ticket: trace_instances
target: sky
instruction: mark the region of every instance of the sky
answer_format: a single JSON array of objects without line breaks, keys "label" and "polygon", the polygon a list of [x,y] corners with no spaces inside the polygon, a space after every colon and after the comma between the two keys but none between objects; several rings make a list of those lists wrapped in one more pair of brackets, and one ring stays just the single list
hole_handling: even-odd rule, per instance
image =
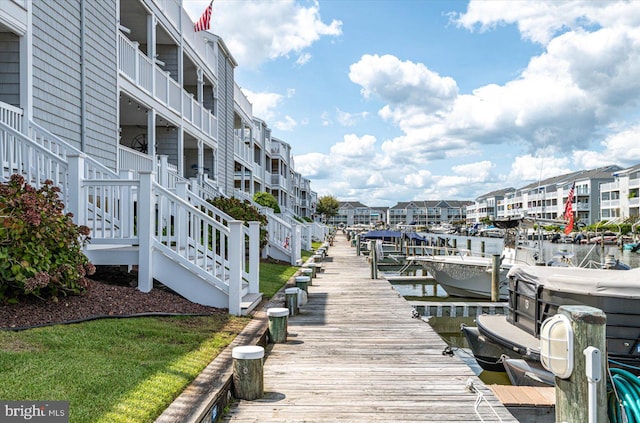
[{"label": "sky", "polygon": [[[238,64],[234,77],[253,106],[253,115],[267,122],[274,136],[292,145],[295,169],[311,181],[311,188],[321,196],[331,195],[342,201],[359,201],[369,206],[392,206],[404,200],[471,200],[495,190],[522,186],[548,177],[614,164],[627,168],[640,162],[640,1],[410,0],[215,0],[210,31],[222,37]],[[183,6],[196,22],[210,0],[183,0]]]}]

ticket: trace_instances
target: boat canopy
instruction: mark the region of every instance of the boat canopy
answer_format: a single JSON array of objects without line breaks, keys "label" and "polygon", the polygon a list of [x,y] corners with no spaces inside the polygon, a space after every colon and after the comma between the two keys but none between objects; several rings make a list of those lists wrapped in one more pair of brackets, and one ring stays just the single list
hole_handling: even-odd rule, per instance
[{"label": "boat canopy", "polygon": [[361,235],[361,240],[375,240],[380,239],[386,241],[394,241],[401,238],[412,240],[416,241],[420,243],[424,243],[428,242],[428,240],[414,232],[405,232],[385,230],[373,230],[375,231],[370,231]]},{"label": "boat canopy", "polygon": [[604,296],[635,299],[640,299],[640,267],[628,270],[616,270],[573,267],[531,266],[515,265],[508,273],[509,278],[534,284],[536,289],[541,286],[552,291],[584,294],[596,296]]}]

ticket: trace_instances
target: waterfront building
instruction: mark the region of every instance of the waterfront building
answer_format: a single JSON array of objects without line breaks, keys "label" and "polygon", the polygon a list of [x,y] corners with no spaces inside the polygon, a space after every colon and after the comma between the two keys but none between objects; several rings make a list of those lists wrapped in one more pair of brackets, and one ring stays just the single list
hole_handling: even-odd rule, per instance
[{"label": "waterfront building", "polygon": [[[602,185],[614,181],[613,173],[620,170],[620,166],[612,165],[594,169],[578,171],[549,178],[515,189],[508,189],[487,194],[477,198],[475,204],[467,209],[469,216],[467,220],[469,224],[480,222],[485,217],[505,218],[510,217],[529,217],[546,221],[562,220],[569,191],[575,184],[573,209],[576,214],[575,221],[582,225],[589,225],[601,220],[600,203],[600,190]],[[495,203],[495,208],[490,207]]]},{"label": "waterfront building", "polygon": [[[0,9],[0,76],[3,88],[0,92],[0,139],[4,165],[0,177],[4,181],[13,173],[21,173],[36,187],[49,178],[61,187],[61,194],[76,222],[90,227],[92,241],[86,255],[96,264],[139,266],[139,289],[149,291],[155,278],[193,301],[229,308],[232,313],[240,314],[241,300],[249,298],[251,308],[259,298],[257,290],[258,236],[255,229],[244,229],[222,217],[205,199],[218,196],[252,197],[255,192],[266,191],[275,195],[286,214],[309,216],[312,210],[301,200],[317,198],[308,181],[294,171],[290,144],[272,138],[266,123],[253,116],[252,106],[233,78],[237,64],[223,39],[210,32],[194,30],[193,23],[179,0],[70,0],[62,2],[4,0]],[[301,243],[289,220],[270,217],[269,245],[262,252],[276,251],[294,263],[299,259]],[[196,221],[219,239],[226,238],[229,251],[206,247],[206,237],[195,233]],[[246,242],[251,258],[244,257],[245,248],[234,248]],[[310,242],[312,234],[301,235]]]},{"label": "waterfront building", "polygon": [[394,226],[408,224],[422,226],[430,226],[465,222],[468,206],[473,203],[469,201],[449,200],[436,200],[418,201],[400,202],[389,209],[389,225]]},{"label": "waterfront building", "polygon": [[385,226],[388,224],[387,217],[388,207],[371,207],[357,201],[340,201],[337,215],[327,218],[327,224],[333,226],[339,226],[350,227],[358,225],[372,227],[376,225],[381,225]]},{"label": "waterfront building", "polygon": [[638,218],[640,215],[640,164],[635,166],[612,173],[613,178],[613,182],[604,183],[600,185],[600,195],[601,200],[600,207],[602,220],[624,220],[631,217]]},{"label": "waterfront building", "polygon": [[506,207],[505,202],[506,195],[514,192],[515,188],[506,188],[488,193],[480,196],[471,204],[467,206],[466,213],[466,220],[467,224],[471,224],[480,222],[484,220],[497,218],[499,215],[503,215]]}]

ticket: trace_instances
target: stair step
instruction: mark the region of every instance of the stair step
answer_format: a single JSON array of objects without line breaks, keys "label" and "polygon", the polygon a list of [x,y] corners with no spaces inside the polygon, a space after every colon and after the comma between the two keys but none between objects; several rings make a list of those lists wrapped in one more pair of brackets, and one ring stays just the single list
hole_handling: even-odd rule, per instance
[{"label": "stair step", "polygon": [[242,299],[241,304],[241,315],[245,316],[258,306],[258,305],[262,300],[262,293],[252,293],[248,294],[245,294]]}]

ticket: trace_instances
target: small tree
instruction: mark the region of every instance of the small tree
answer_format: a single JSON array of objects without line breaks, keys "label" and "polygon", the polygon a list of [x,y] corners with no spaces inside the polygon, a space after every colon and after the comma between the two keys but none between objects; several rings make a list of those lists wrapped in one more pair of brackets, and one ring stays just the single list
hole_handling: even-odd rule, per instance
[{"label": "small tree", "polygon": [[329,195],[319,198],[316,208],[316,212],[320,214],[324,214],[327,218],[335,216],[338,214],[339,206],[339,202],[334,196]]},{"label": "small tree", "polygon": [[268,207],[274,210],[275,213],[281,213],[279,205],[276,198],[272,194],[265,192],[256,192],[253,197],[254,201],[262,206]]},{"label": "small tree", "polygon": [[0,184],[0,302],[16,302],[23,295],[55,298],[59,295],[76,294],[85,290],[88,285],[86,276],[95,273],[95,268],[83,253],[82,248],[88,240],[89,227],[74,225],[71,213],[63,214],[64,205],[57,194],[61,191],[48,179],[40,189],[36,189],[27,183],[21,175],[13,174],[7,184]]}]

